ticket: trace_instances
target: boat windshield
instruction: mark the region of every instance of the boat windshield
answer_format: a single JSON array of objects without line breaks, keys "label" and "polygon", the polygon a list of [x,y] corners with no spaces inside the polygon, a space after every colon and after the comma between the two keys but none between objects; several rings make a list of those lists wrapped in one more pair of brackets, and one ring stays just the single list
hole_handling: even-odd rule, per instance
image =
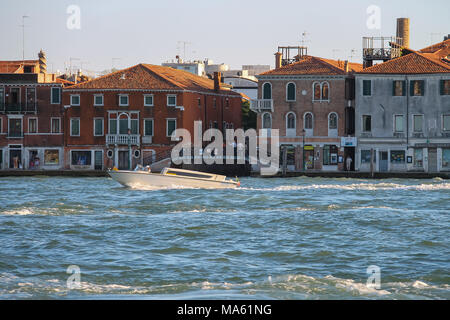
[{"label": "boat windshield", "polygon": [[199,172],[192,172],[180,171],[172,170],[168,169],[165,173],[167,175],[172,175],[188,177],[199,178],[210,179],[214,177],[213,175],[201,173]]}]

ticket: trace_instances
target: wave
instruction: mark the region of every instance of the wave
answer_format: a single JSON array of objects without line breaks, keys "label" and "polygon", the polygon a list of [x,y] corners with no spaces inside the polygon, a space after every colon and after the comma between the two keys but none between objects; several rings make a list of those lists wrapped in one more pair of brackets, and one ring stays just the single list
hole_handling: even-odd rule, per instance
[{"label": "wave", "polygon": [[65,281],[54,279],[43,280],[39,279],[22,279],[11,274],[3,273],[0,277],[0,297],[10,297],[27,295],[31,297],[44,296],[66,297],[71,292],[95,298],[101,295],[120,295],[138,298],[143,295],[149,297],[161,296],[169,297],[175,295],[181,298],[192,297],[192,292],[202,292],[210,298],[214,298],[216,294],[221,297],[228,294],[247,298],[284,299],[342,299],[359,297],[370,299],[400,299],[423,298],[448,299],[450,288],[448,284],[438,285],[432,285],[419,280],[388,283],[382,283],[380,289],[369,287],[364,283],[349,279],[338,278],[331,275],[323,277],[314,277],[302,274],[294,275],[268,276],[266,280],[255,282],[237,278],[235,283],[229,282],[211,282],[207,280],[198,282],[164,284],[145,286],[134,286],[123,284],[99,284],[83,281],[74,289],[68,289]]}]

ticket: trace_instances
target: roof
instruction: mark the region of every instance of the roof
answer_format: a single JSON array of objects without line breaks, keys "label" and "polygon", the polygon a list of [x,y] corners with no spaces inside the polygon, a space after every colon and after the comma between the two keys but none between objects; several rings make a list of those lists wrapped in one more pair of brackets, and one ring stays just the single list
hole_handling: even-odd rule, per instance
[{"label": "roof", "polygon": [[445,49],[450,49],[450,39],[448,39],[441,42],[419,50],[419,52],[424,53],[435,53],[438,51]]},{"label": "roof", "polygon": [[[119,89],[168,90],[180,90],[197,91],[214,93],[214,81],[203,77],[198,76],[183,70],[179,70],[168,67],[146,64],[139,64],[129,68],[112,73],[92,80],[68,87],[68,89]],[[223,87],[220,92],[232,95],[239,95]]]},{"label": "roof", "polygon": [[23,65],[34,66],[39,65],[39,60],[19,60],[17,61],[0,61],[0,73],[22,73],[22,67]]},{"label": "roof", "polygon": [[357,73],[362,74],[425,74],[446,73],[450,72],[450,65],[440,60],[433,54],[425,54],[413,51],[407,55],[367,68],[360,72]]},{"label": "roof", "polygon": [[[346,75],[345,68],[345,61],[339,61],[311,56],[303,56],[301,60],[297,62],[284,66],[280,68],[268,71],[260,74],[260,76],[273,75]],[[363,67],[361,64],[353,63],[349,62],[349,72],[357,72],[363,69]]]}]

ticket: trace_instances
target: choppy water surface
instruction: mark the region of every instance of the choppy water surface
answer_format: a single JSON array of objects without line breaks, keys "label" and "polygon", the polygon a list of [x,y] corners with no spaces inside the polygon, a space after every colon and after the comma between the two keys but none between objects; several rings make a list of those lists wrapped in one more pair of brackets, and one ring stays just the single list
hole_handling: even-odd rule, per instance
[{"label": "choppy water surface", "polygon": [[[124,188],[108,178],[21,177],[0,179],[0,299],[33,298],[61,298],[250,299],[416,299],[421,298],[450,299],[450,253],[449,246],[450,182],[442,180],[395,180],[372,181],[367,180],[298,178],[288,179],[242,179],[243,188],[236,190],[212,190],[186,189],[140,190]],[[366,287],[367,269],[371,264],[381,267],[381,290]],[[80,288],[70,290],[65,283],[70,275],[66,272],[69,265],[78,265],[81,271]]]}]

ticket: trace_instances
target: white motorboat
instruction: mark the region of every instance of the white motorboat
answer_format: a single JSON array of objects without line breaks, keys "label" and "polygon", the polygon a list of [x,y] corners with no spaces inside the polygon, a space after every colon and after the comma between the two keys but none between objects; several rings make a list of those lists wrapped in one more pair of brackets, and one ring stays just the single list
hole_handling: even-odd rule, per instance
[{"label": "white motorboat", "polygon": [[164,168],[160,174],[151,172],[147,169],[143,168],[138,168],[134,171],[128,171],[113,169],[107,171],[111,178],[123,185],[129,187],[157,187],[155,188],[164,187],[204,188],[209,189],[216,189],[235,188],[240,186],[240,182],[226,179],[226,176],[194,171],[171,168]]}]

